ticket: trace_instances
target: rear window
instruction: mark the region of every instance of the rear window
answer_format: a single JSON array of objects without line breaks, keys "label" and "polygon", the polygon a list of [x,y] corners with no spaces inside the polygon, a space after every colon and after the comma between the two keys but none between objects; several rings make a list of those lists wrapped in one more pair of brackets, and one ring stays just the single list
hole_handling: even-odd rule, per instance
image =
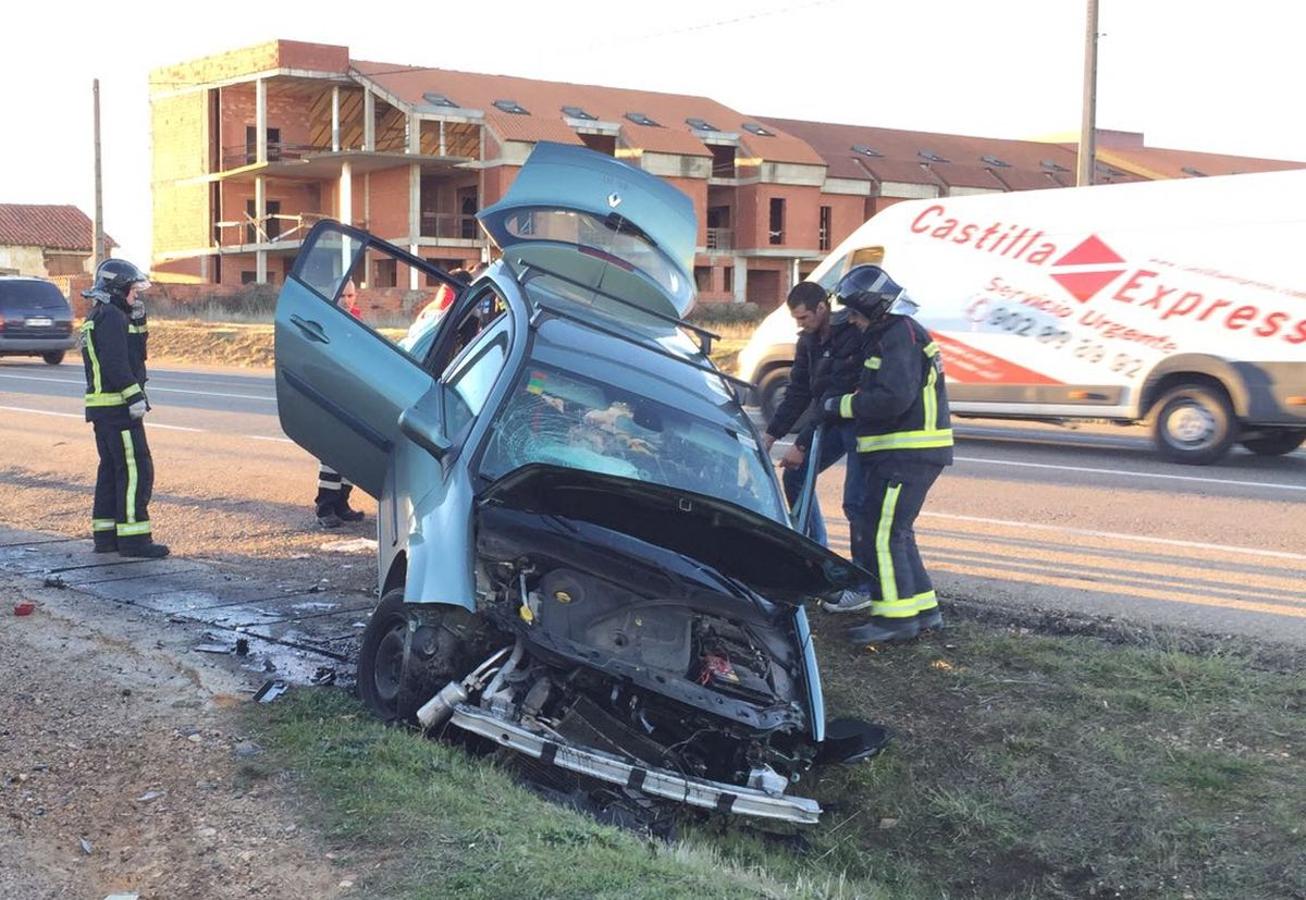
[{"label": "rear window", "polygon": [[21,280],[23,281],[0,281],[0,308],[7,310],[30,309],[38,309],[56,311],[69,311],[68,303],[57,287],[49,282]]}]

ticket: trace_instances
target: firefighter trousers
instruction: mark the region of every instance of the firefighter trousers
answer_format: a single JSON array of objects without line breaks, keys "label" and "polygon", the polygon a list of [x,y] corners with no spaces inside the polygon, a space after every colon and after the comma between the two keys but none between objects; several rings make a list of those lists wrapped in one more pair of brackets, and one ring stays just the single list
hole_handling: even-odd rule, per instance
[{"label": "firefighter trousers", "polygon": [[871,586],[871,614],[891,618],[907,618],[936,607],[936,595],[919,553],[914,530],[914,523],[928,492],[943,470],[940,465],[895,459],[875,459],[876,454],[862,454],[862,469],[865,488],[863,513],[859,526],[852,529],[853,551],[854,558],[870,561],[878,581]]},{"label": "firefighter trousers", "polygon": [[99,459],[92,513],[93,536],[97,547],[107,548],[149,544],[152,540],[148,507],[152,494],[154,479],[154,468],[143,425],[138,421],[126,427],[110,422],[94,422],[93,426]]},{"label": "firefighter trousers", "polygon": [[342,508],[347,510],[353,485],[339,473],[319,461],[318,489],[315,501],[317,515],[323,516],[329,513],[338,513]]}]

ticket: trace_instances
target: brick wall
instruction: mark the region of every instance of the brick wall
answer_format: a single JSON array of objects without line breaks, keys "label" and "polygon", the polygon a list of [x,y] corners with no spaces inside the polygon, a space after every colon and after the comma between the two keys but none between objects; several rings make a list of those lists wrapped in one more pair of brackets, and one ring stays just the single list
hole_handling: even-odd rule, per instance
[{"label": "brick wall", "polygon": [[159,68],[151,72],[150,79],[153,90],[157,92],[175,90],[180,85],[215,82],[277,68],[294,68],[318,71],[345,72],[349,64],[348,47],[294,41],[274,40],[265,43],[230,51],[177,65]]},{"label": "brick wall", "polygon": [[849,236],[866,221],[866,197],[853,195],[838,195],[821,193],[817,206],[828,206],[831,210],[830,249],[832,249]]}]

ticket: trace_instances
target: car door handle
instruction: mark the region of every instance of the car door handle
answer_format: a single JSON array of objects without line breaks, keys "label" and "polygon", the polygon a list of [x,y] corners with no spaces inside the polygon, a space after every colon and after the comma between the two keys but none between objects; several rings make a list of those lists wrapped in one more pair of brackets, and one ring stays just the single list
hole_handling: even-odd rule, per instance
[{"label": "car door handle", "polygon": [[291,323],[293,324],[311,340],[326,344],[330,344],[330,338],[327,336],[322,327],[318,322],[304,319],[296,314],[291,314],[290,319]]}]

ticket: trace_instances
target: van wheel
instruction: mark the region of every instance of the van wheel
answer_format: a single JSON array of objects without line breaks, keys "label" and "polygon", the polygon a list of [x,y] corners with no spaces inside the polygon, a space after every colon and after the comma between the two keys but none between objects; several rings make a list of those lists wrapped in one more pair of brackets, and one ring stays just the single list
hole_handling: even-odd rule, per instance
[{"label": "van wheel", "polygon": [[1180,385],[1166,392],[1156,404],[1152,424],[1153,438],[1162,455],[1174,462],[1193,465],[1205,465],[1216,461],[1226,455],[1234,440],[1234,417],[1229,401],[1223,392],[1206,384],[1191,383]]},{"label": "van wheel", "polygon": [[1258,455],[1267,456],[1275,456],[1284,455],[1293,451],[1306,442],[1306,431],[1302,430],[1282,429],[1267,430],[1259,437],[1240,441],[1241,445],[1248,450]]},{"label": "van wheel", "polygon": [[782,402],[789,384],[790,367],[781,366],[770,369],[766,372],[758,383],[759,404],[763,417],[769,422]]},{"label": "van wheel", "polygon": [[416,711],[449,681],[462,676],[467,670],[467,639],[474,616],[458,607],[404,604],[402,587],[386,593],[374,611],[363,633],[358,662],[357,687],[359,697],[373,714],[387,722],[416,724]]},{"label": "van wheel", "polygon": [[65,351],[54,351],[42,354],[42,358],[44,362],[50,365],[58,365],[62,363],[65,357]]}]

